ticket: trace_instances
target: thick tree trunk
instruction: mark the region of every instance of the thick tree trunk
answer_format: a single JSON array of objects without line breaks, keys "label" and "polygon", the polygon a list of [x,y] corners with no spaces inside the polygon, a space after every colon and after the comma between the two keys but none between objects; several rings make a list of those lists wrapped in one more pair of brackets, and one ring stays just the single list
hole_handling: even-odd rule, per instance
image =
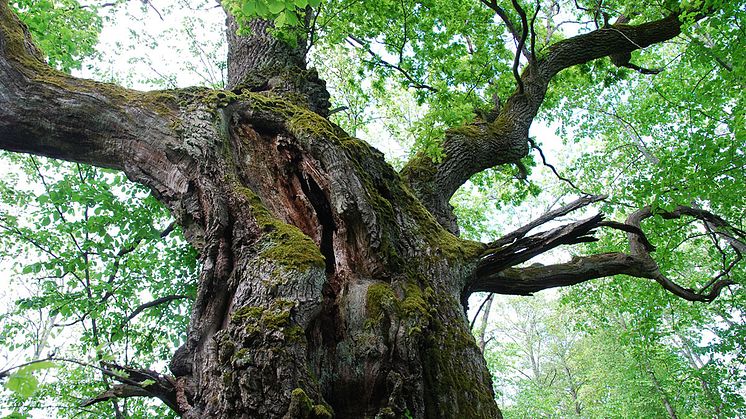
[{"label": "thick tree trunk", "polygon": [[179,110],[179,141],[189,145],[176,161],[177,172],[190,174],[187,191],[176,201],[165,200],[186,230],[188,239],[201,251],[203,270],[186,343],[176,352],[170,368],[177,378],[181,411],[189,418],[217,417],[276,418],[329,417],[352,418],[375,417],[499,417],[485,364],[467,325],[460,297],[483,245],[460,241],[442,229],[406,188],[378,151],[349,136],[308,108],[323,114],[328,106],[328,95],[313,71],[306,70],[299,51],[265,35],[266,22],[253,22],[251,37],[235,37],[235,23],[229,18],[229,83],[234,92],[196,94]]},{"label": "thick tree trunk", "polygon": [[171,366],[175,379],[149,387],[151,394],[169,400],[185,418],[412,417],[416,418],[499,417],[485,363],[468,328],[460,298],[484,245],[459,240],[439,226],[375,149],[347,135],[315,113],[279,98],[274,88],[255,94],[251,88],[222,91],[199,89],[171,92],[138,93],[114,86],[71,78],[46,66],[6,3],[0,2],[0,142],[5,149],[46,155],[121,169],[132,179],[147,185],[172,211],[188,239],[200,252],[203,267],[186,343],[176,351]]},{"label": "thick tree trunk", "polygon": [[459,296],[482,245],[461,241],[444,231],[410,193],[380,153],[360,141],[352,139],[318,115],[273,97],[248,94],[231,99],[226,107],[182,113],[182,133],[205,158],[181,159],[182,171],[193,173],[188,194],[177,203],[170,204],[202,255],[204,267],[187,343],[177,351],[171,369],[185,390],[185,417],[331,417],[353,418],[368,417],[499,417],[485,364],[469,330]]},{"label": "thick tree trunk", "polygon": [[[192,135],[187,127],[181,134],[200,142],[200,170],[193,182],[195,201],[178,203],[175,208],[195,208],[196,213],[181,222],[198,224],[190,238],[202,251],[204,270],[186,344],[177,351],[171,369],[186,389],[186,417],[329,417],[403,417],[498,417],[486,367],[466,324],[460,297],[481,246],[463,243],[444,231],[407,190],[381,154],[318,116],[328,110],[328,94],[313,70],[304,68],[304,41],[294,48],[266,34],[268,22],[253,20],[249,37],[235,36],[235,21],[228,17],[229,85],[239,96],[218,97],[218,107],[199,113],[181,113],[184,126],[198,128]],[[442,240],[451,241],[450,254],[441,250]],[[245,92],[268,92],[262,96]]]}]

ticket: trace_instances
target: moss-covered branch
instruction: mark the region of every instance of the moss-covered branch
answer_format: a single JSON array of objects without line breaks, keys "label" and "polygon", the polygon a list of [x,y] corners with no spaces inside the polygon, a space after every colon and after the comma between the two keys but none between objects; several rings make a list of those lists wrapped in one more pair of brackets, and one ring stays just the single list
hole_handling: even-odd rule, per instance
[{"label": "moss-covered branch", "polygon": [[0,148],[12,151],[30,153],[106,167],[122,169],[140,153],[148,153],[146,143],[167,142],[176,136],[174,128],[178,101],[174,92],[142,92],[125,89],[115,85],[74,78],[50,67],[43,61],[42,55],[34,45],[26,26],[18,19],[5,0],[0,0]]}]

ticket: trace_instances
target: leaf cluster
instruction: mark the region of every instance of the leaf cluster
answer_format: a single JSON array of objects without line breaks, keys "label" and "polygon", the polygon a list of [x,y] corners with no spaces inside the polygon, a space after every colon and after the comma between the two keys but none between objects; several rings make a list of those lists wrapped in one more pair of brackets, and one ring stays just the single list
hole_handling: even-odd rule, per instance
[{"label": "leaf cluster", "polygon": [[[190,299],[195,293],[197,270],[195,252],[170,225],[170,214],[143,187],[130,183],[123,174],[38,158],[6,156],[2,164],[19,166],[21,175],[0,181],[0,223],[0,256],[11,264],[14,272],[10,285],[17,290],[11,298],[13,303],[0,314],[0,346],[4,349],[6,366],[47,357],[78,360],[83,363],[55,362],[58,367],[37,382],[29,368],[19,369],[4,385],[10,392],[3,395],[16,411],[31,411],[37,402],[47,397],[66,407],[59,415],[86,415],[79,408],[81,399],[93,397],[109,385],[96,368],[102,362],[149,367],[166,362],[183,340]],[[140,306],[158,298],[172,295],[180,298],[139,311]],[[93,406],[93,416],[106,415],[112,404]],[[153,407],[141,402],[126,402],[130,412]]]}]

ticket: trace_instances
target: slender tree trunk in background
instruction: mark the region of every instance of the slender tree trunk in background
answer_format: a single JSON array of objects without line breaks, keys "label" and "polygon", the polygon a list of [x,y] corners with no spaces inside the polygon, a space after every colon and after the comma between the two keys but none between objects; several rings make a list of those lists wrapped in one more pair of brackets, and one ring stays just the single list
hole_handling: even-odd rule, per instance
[{"label": "slender tree trunk in background", "polygon": [[478,346],[483,354],[485,349],[486,343],[486,332],[490,314],[491,310],[491,306],[494,298],[494,294],[490,294],[487,298],[483,308],[482,316],[481,320],[481,324],[478,335]]},{"label": "slender tree trunk in background", "polygon": [[695,371],[703,391],[713,404],[713,409],[715,417],[721,417],[722,403],[719,392],[710,385],[700,370],[705,367],[698,354],[693,349],[689,339],[682,335],[677,331],[673,331],[679,340],[682,353],[689,363],[690,367]]},{"label": "slender tree trunk in background", "polygon": [[[667,393],[660,383],[648,360],[647,361],[647,357],[644,362],[645,363],[644,367],[652,382],[666,410],[669,419],[678,419],[676,412],[668,397]],[[645,356],[644,354],[641,356]]]},{"label": "slender tree trunk in background", "polygon": [[572,398],[576,415],[580,416],[582,411],[581,404],[578,395],[580,385],[576,384],[576,383],[570,368],[567,364],[567,360],[563,359],[563,368],[567,376],[570,386],[569,391]]}]

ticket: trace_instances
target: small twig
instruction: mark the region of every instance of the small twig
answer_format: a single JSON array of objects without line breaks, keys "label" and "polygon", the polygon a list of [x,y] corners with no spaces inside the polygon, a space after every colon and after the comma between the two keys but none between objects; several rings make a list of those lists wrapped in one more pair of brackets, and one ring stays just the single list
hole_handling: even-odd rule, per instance
[{"label": "small twig", "polygon": [[[132,243],[129,247],[122,248],[115,256],[112,272],[109,276],[107,283],[109,285],[113,284],[120,267],[122,257],[133,252],[142,241],[144,238],[139,238]],[[174,231],[176,224],[173,220],[164,230],[159,233],[160,238],[164,238],[170,235],[170,233]],[[105,301],[113,295],[113,291],[108,291],[101,297],[101,302]]]},{"label": "small twig", "polygon": [[322,9],[323,1],[318,7],[313,14],[313,18],[310,23],[308,42],[308,44],[304,53],[304,57],[308,54],[315,43],[315,39],[317,30],[317,21]]},{"label": "small twig", "polygon": [[10,372],[31,365],[38,363],[50,361],[53,359],[49,357],[46,358],[34,360],[8,368],[2,371],[0,371],[0,378],[4,378],[10,375]]},{"label": "small twig", "polygon": [[525,89],[523,81],[520,76],[518,69],[519,69],[521,52],[525,46],[525,42],[528,36],[528,24],[527,17],[525,12],[516,0],[512,0],[512,4],[514,8],[520,16],[522,24],[522,33],[517,47],[512,70],[518,85],[518,93],[523,94]]},{"label": "small twig", "polygon": [[142,0],[143,2],[149,6],[152,10],[156,12],[156,13],[160,19],[160,20],[164,21],[164,19],[162,15],[158,9],[154,6],[150,0]]},{"label": "small twig", "polygon": [[135,309],[126,319],[123,323],[125,323],[133,319],[145,310],[156,306],[176,300],[183,299],[187,299],[191,297],[184,295],[170,295],[168,296],[162,297],[146,303],[142,304]]},{"label": "small twig", "polygon": [[[397,71],[401,74],[411,83],[411,87],[428,90],[434,92],[438,92],[438,89],[418,81],[399,65],[390,63],[384,60],[369,48],[366,48],[363,40],[352,35],[348,35],[347,43],[356,48],[362,48],[375,59],[377,64],[381,65],[387,68],[393,69]],[[349,41],[351,40],[355,43]]]},{"label": "small twig", "polygon": [[557,178],[567,183],[574,189],[580,192],[585,195],[592,195],[584,191],[573,183],[571,180],[560,175],[557,170],[553,165],[548,162],[542,150],[536,143],[533,139],[529,138],[528,141],[534,150],[535,148],[539,153],[543,163],[546,167],[550,168]]},{"label": "small twig", "polygon": [[470,330],[473,330],[478,317],[480,313],[484,307],[487,302],[491,299],[493,294],[489,293],[487,297],[483,300],[475,314],[473,319],[470,325]]},{"label": "small twig", "polygon": [[701,294],[706,290],[712,286],[721,278],[729,274],[732,269],[736,264],[742,260],[742,254],[736,250],[737,255],[731,262],[723,271],[713,278],[706,284],[700,289],[698,293]]}]

